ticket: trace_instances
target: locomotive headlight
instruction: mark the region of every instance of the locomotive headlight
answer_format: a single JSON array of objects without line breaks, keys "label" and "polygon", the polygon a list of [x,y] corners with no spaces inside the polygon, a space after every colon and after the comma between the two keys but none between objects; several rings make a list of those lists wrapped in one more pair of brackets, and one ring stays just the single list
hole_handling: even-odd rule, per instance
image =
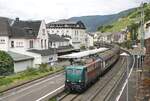
[{"label": "locomotive headlight", "polygon": [[66,81],[69,82],[69,80]]},{"label": "locomotive headlight", "polygon": [[81,82],[81,80],[78,81]]}]

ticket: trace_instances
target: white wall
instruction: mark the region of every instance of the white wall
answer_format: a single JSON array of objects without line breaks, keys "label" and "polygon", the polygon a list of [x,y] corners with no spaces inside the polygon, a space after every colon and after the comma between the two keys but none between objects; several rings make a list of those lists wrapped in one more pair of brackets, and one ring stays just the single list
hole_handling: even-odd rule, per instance
[{"label": "white wall", "polygon": [[57,54],[53,54],[55,55],[43,56],[42,57],[42,63],[48,63],[52,64],[56,62],[58,58]]},{"label": "white wall", "polygon": [[23,71],[27,69],[27,67],[32,67],[33,65],[33,61],[31,60],[27,60],[25,61],[15,62],[14,65],[14,72],[18,72]]},{"label": "white wall", "polygon": [[6,36],[0,36],[0,50],[7,51],[9,50],[9,38]]},{"label": "white wall", "polygon": [[86,45],[84,44],[86,44],[85,41],[85,34],[86,34],[84,29],[78,29],[64,28],[49,28],[46,30],[50,33],[48,34],[56,34],[61,36],[62,35],[67,35],[71,36],[72,40],[70,40],[70,44],[74,46],[72,47],[76,47],[74,48],[79,49],[82,44]]},{"label": "white wall", "polygon": [[[46,27],[46,24],[44,20],[43,20],[41,24],[37,38],[37,40],[35,44],[35,48],[38,49],[48,49],[48,35]],[[42,45],[41,40],[43,40],[43,48]],[[45,45],[45,39],[46,41],[46,48]],[[45,30],[44,34],[43,31],[43,30]]]},{"label": "white wall", "polygon": [[[26,39],[10,39],[9,44],[10,49],[9,47],[10,51],[15,51],[13,50],[20,51],[26,51],[28,48],[28,44]],[[11,41],[14,41],[14,48],[11,47]]]}]

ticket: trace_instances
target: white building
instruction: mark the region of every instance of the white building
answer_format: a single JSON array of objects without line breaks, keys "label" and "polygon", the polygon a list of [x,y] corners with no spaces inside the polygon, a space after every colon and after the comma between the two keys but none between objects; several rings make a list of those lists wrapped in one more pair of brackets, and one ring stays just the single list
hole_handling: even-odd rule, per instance
[{"label": "white building", "polygon": [[22,21],[18,19],[20,18],[16,18],[16,20],[11,23],[8,22],[8,19],[0,19],[0,50],[13,52],[13,53],[25,55],[30,57],[34,57],[33,62],[33,67],[37,67],[40,65],[38,64],[45,63],[54,64],[57,59],[57,54],[54,49],[49,49],[48,44],[48,34],[46,29],[46,25],[44,20],[42,21]]},{"label": "white building", "polygon": [[86,44],[85,39],[85,33],[86,35],[85,30],[86,29],[84,24],[80,21],[75,22],[67,20],[59,20],[61,21],[52,22],[48,24],[47,25],[47,30],[49,34],[56,34],[60,36],[64,36],[65,38],[65,36],[70,40],[70,44],[76,49],[77,49],[81,48],[79,47]]},{"label": "white building", "polygon": [[92,35],[89,33],[87,34],[86,35],[86,44],[87,42],[86,47],[90,48],[88,47],[94,46],[94,35]]},{"label": "white building", "polygon": [[69,40],[70,39],[66,39],[56,34],[50,34],[49,37],[49,47],[52,48],[58,48],[62,46],[69,46],[70,45]]},{"label": "white building", "polygon": [[126,37],[127,33],[124,31],[120,32],[113,33],[114,37],[114,42],[118,43],[122,43],[126,41],[126,39],[127,35]]}]

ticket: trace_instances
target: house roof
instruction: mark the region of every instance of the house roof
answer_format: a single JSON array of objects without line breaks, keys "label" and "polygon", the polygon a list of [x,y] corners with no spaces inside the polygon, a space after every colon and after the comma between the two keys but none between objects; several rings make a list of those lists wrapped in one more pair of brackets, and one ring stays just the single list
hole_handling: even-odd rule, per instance
[{"label": "house roof", "polygon": [[16,38],[36,38],[38,34],[40,27],[41,23],[42,22],[38,20],[36,21],[21,21],[19,20],[17,21],[18,20],[14,21],[13,25],[12,26],[12,33],[11,37]]},{"label": "house roof", "polygon": [[54,22],[49,23],[51,24],[76,24],[78,22],[74,21],[71,21],[64,19]]},{"label": "house roof", "polygon": [[57,49],[58,54],[60,52],[65,52],[75,50],[73,46],[71,45],[67,45],[69,46],[59,46]]},{"label": "house roof", "polygon": [[58,35],[54,34],[49,34],[49,42],[60,42],[69,41],[69,40],[62,37]]},{"label": "house roof", "polygon": [[45,56],[52,55],[57,53],[56,49],[50,48],[49,49],[41,50],[34,49],[30,50],[27,51],[35,53],[42,55],[40,56]]},{"label": "house roof", "polygon": [[38,21],[22,21],[18,19],[20,18],[16,18],[16,20],[14,21],[10,19],[6,18],[0,17],[0,36],[10,36],[12,38],[36,38],[38,34],[40,27],[42,21],[36,20]]},{"label": "house roof", "polygon": [[15,62],[23,61],[27,60],[31,60],[35,58],[29,56],[17,53],[9,51],[7,53],[12,57]]},{"label": "house roof", "polygon": [[9,23],[9,19],[7,18],[0,17],[0,36],[9,36],[11,33],[11,31]]},{"label": "house roof", "polygon": [[80,21],[73,21],[62,19],[64,20],[55,21],[57,22],[52,22],[47,24],[47,28],[71,28],[82,29],[86,29],[84,24]]}]

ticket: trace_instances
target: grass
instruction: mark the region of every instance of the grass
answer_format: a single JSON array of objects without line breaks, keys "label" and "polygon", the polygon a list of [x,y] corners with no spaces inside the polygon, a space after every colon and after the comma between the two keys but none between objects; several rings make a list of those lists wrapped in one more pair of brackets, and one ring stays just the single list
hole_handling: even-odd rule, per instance
[{"label": "grass", "polygon": [[49,99],[49,101],[57,101],[56,97],[52,97],[54,98]]},{"label": "grass", "polygon": [[0,77],[0,92],[12,87],[19,85],[32,80],[37,79],[44,76],[60,71],[64,69],[63,67],[56,67],[56,68],[52,70],[50,67],[49,70],[45,71],[44,72],[39,69],[30,68],[25,71],[18,73],[8,76],[6,76]]}]

